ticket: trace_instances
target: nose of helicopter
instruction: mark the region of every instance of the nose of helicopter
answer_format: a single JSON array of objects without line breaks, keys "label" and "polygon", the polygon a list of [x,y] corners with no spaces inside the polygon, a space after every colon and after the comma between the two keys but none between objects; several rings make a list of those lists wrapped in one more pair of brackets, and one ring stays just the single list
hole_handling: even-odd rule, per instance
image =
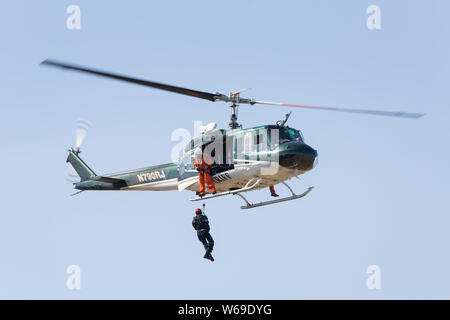
[{"label": "nose of helicopter", "polygon": [[280,151],[279,160],[279,164],[284,167],[291,169],[306,171],[313,169],[317,163],[318,155],[317,151],[308,145],[300,142],[292,142],[285,145],[284,150]]}]

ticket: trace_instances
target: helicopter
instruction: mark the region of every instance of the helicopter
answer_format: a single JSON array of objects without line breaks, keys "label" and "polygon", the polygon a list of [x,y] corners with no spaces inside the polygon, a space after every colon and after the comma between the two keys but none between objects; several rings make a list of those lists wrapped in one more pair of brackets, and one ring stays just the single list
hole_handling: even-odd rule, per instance
[{"label": "helicopter", "polygon": [[[135,84],[189,96],[214,102],[218,101],[228,103],[231,111],[230,121],[227,129],[218,129],[216,122],[200,127],[200,137],[195,137],[185,146],[182,156],[175,162],[98,176],[79,156],[82,139],[77,138],[76,147],[68,149],[69,154],[67,159],[80,178],[79,182],[73,183],[73,187],[78,190],[74,195],[87,190],[136,190],[157,191],[184,190],[196,192],[198,196],[188,199],[192,201],[205,200],[228,195],[238,195],[245,203],[240,209],[249,209],[302,198],[311,192],[312,186],[302,193],[296,194],[286,181],[310,171],[318,164],[318,151],[306,144],[302,132],[286,125],[291,113],[286,114],[285,119],[274,123],[245,129],[237,120],[238,107],[242,104],[251,105],[259,104],[365,114],[414,119],[421,118],[425,114],[417,113],[315,106],[282,103],[243,98],[239,95],[245,90],[234,91],[226,95],[218,92],[210,93],[132,77],[50,59],[41,62],[42,66],[54,67]],[[194,166],[194,158],[196,150],[209,153],[214,160],[211,174],[217,193],[208,193],[202,196],[198,195],[199,184],[198,173]],[[254,203],[249,202],[243,193],[269,187],[281,183],[290,191],[290,196],[282,198]]]}]

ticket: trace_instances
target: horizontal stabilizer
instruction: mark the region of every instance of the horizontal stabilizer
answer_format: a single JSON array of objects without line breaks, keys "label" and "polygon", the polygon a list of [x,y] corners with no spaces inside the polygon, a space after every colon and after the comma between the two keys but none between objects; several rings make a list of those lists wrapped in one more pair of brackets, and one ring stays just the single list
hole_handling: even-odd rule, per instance
[{"label": "horizontal stabilizer", "polygon": [[126,181],[122,179],[111,178],[109,177],[99,176],[94,179],[97,181],[111,183],[123,183]]}]

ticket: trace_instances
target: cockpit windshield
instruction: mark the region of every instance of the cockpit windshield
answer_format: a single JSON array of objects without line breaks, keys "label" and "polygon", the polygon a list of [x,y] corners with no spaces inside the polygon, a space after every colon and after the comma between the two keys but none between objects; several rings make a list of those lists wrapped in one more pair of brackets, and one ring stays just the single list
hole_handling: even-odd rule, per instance
[{"label": "cockpit windshield", "polygon": [[283,128],[279,130],[279,142],[280,144],[291,141],[296,141],[303,142],[303,138],[300,132],[297,130],[290,128]]}]

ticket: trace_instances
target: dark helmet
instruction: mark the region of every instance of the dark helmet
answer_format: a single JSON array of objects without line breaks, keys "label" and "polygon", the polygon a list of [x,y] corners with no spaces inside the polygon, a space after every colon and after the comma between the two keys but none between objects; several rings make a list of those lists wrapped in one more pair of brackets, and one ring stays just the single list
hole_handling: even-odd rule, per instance
[{"label": "dark helmet", "polygon": [[198,207],[195,211],[195,212],[197,215],[202,214],[202,210],[199,208]]}]

